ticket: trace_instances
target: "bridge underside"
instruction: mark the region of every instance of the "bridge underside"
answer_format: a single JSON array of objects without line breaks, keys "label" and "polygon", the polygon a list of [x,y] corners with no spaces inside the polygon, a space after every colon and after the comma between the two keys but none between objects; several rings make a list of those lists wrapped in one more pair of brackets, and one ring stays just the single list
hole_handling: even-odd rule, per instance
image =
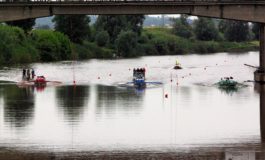
[{"label": "bridge underside", "polygon": [[115,14],[178,14],[187,14],[197,16],[201,16],[219,18],[227,19],[240,20],[254,22],[265,23],[265,18],[264,14],[265,8],[265,4],[240,4],[216,4],[210,3],[194,5],[195,4],[171,3],[139,3],[141,2],[135,3],[103,4],[91,4],[83,2],[84,3],[66,3],[68,2],[60,3],[56,3],[31,3],[27,4],[21,3],[13,4],[0,4],[0,22],[9,21],[32,18],[45,17],[55,15],[79,14],[92,15]]}]

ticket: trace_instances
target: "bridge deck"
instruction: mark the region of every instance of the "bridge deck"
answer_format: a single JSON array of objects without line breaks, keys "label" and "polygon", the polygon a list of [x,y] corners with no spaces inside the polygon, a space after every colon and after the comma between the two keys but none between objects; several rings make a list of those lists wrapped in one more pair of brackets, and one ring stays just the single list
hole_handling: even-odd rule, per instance
[{"label": "bridge deck", "polygon": [[143,4],[150,5],[201,5],[239,5],[237,4],[246,5],[263,5],[265,4],[265,0],[64,0],[55,0],[57,1],[51,0],[0,0],[0,5],[34,5],[38,4],[45,5],[61,5],[65,4],[67,5],[71,4],[90,5],[141,5],[139,4],[145,5]]}]

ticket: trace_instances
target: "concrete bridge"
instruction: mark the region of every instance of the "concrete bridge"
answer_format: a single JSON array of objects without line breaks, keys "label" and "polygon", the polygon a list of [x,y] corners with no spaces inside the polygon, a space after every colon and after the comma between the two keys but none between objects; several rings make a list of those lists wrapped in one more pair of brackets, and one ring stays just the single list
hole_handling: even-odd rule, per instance
[{"label": "concrete bridge", "polygon": [[81,1],[72,0],[60,1],[46,0],[42,1],[34,0],[2,0],[0,3],[0,22],[9,21],[32,18],[45,17],[55,15],[80,14],[89,15],[116,14],[184,14],[225,19],[238,20],[252,22],[257,22],[261,24],[260,31],[261,35],[260,42],[260,68],[255,74],[255,80],[258,81],[265,82],[265,9],[265,0],[86,0]]},{"label": "concrete bridge", "polygon": [[190,15],[220,18],[265,23],[265,18],[264,14],[265,8],[265,0],[91,0],[77,1],[73,0],[59,1],[45,1],[15,0],[13,1],[7,0],[5,1],[0,1],[0,21],[8,21],[31,18],[45,17],[55,15],[78,14],[92,15],[113,14],[186,14]]}]

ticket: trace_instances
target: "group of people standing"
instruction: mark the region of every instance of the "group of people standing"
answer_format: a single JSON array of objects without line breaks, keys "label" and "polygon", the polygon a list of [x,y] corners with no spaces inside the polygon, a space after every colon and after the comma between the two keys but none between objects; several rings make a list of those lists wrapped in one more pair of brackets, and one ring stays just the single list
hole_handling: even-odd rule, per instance
[{"label": "group of people standing", "polygon": [[22,79],[25,80],[31,80],[35,78],[35,73],[34,69],[27,69],[23,68],[22,75]]},{"label": "group of people standing", "polygon": [[133,72],[133,74],[134,76],[140,73],[141,75],[142,73],[144,77],[145,75],[145,70],[146,72],[145,68],[139,68],[135,69],[134,67]]}]

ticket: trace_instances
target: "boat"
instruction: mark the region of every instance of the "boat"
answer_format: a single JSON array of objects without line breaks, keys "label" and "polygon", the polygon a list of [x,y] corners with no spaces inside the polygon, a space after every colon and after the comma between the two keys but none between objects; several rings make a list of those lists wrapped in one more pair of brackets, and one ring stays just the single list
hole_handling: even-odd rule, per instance
[{"label": "boat", "polygon": [[234,77],[223,77],[225,78],[221,78],[221,79],[217,84],[220,88],[224,88],[231,89],[236,88],[236,87],[238,83],[239,82],[234,81],[233,78]]},{"label": "boat", "polygon": [[145,69],[143,68],[139,69],[134,69],[133,72],[133,82],[134,86],[138,88],[142,88],[146,86],[145,77]]},{"label": "boat", "polygon": [[23,80],[17,83],[17,85],[22,87],[25,86],[38,86],[36,87],[41,86],[46,86],[47,82],[48,82],[45,78],[44,76],[37,76],[36,79],[28,80]]},{"label": "boat", "polygon": [[173,69],[182,69],[181,65],[177,60],[176,63]]},{"label": "boat", "polygon": [[34,81],[35,86],[46,86],[47,81],[46,80],[44,76],[37,76],[37,77]]}]

